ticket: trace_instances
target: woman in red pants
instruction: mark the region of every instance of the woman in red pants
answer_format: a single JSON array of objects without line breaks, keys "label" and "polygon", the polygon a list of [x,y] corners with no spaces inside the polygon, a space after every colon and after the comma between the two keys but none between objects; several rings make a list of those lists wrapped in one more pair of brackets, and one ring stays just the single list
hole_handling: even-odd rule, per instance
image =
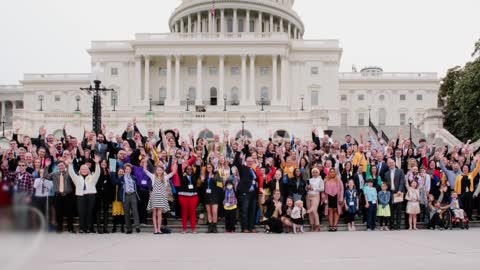
[{"label": "woman in red pants", "polygon": [[182,219],[183,233],[187,233],[187,221],[190,220],[190,224],[192,229],[192,233],[196,234],[196,210],[198,203],[197,185],[198,183],[200,172],[200,167],[197,168],[195,174],[192,166],[187,166],[184,174],[181,180],[181,185],[178,192],[179,203],[181,208],[181,215]]}]

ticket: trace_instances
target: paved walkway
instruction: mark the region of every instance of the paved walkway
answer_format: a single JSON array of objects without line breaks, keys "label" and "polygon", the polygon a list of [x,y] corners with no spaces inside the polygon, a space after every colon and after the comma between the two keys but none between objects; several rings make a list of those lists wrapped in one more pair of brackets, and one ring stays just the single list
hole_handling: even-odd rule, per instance
[{"label": "paved walkway", "polygon": [[249,234],[220,234],[214,235],[200,234],[196,235],[188,234],[155,235],[147,233],[128,235],[57,235],[53,234],[37,237],[0,234],[0,258],[4,270],[21,269],[77,270],[110,269],[120,270],[179,269],[192,269],[196,270],[211,269],[231,270],[264,269],[290,270],[295,269],[395,269],[458,269],[451,266],[473,268],[480,264],[480,229],[472,229],[468,231],[436,231],[366,232],[308,233],[301,235],[285,234],[281,235]]}]

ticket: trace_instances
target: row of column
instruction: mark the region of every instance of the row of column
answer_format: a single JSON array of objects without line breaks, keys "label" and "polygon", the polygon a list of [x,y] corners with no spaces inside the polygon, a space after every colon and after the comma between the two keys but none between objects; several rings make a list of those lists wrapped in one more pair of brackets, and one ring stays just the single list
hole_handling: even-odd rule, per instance
[{"label": "row of column", "polygon": [[[281,105],[286,103],[287,90],[288,84],[287,78],[288,76],[288,62],[286,56],[272,55],[272,90],[271,101],[272,105]],[[255,77],[256,71],[256,64],[255,66],[256,55],[241,55],[241,96],[240,105],[256,105],[255,93],[256,85]],[[180,106],[180,84],[181,80],[180,75],[180,64],[181,56],[177,55],[173,56],[166,56],[166,65],[167,69],[166,78],[166,96],[165,105]],[[138,56],[135,60],[136,78],[136,85],[137,93],[142,93],[141,100],[148,100],[150,96],[150,64],[151,60],[150,56],[144,56],[145,70],[143,79],[142,76],[142,57]],[[197,55],[197,64],[195,105],[202,105],[203,101],[203,65],[204,55]],[[226,94],[225,87],[225,55],[219,55],[218,72],[218,90],[217,97],[222,98]],[[175,89],[172,89],[172,61],[175,61]],[[278,89],[278,58],[280,57],[281,80],[280,81],[280,92]],[[249,61],[249,82],[247,82],[247,57]],[[142,92],[142,78],[144,87]]]},{"label": "row of column", "polygon": [[[238,12],[237,9],[233,9],[232,24],[232,31],[230,32],[236,33],[240,32],[239,26],[240,18],[243,18],[243,32],[254,32],[258,33],[267,32],[288,32],[292,38],[298,39],[302,38],[303,34],[298,28],[289,21],[285,23],[282,17],[279,18],[278,22],[275,22],[275,16],[271,14],[264,16],[268,18],[265,20],[262,12],[258,12],[258,18],[255,20],[254,29],[251,29],[250,21],[252,17],[249,10],[245,10],[245,17],[238,16]],[[179,33],[200,33],[204,32],[213,33],[219,32],[224,33],[228,32],[227,26],[227,22],[224,9],[220,9],[220,18],[219,25],[220,29],[217,29],[217,25],[216,16],[215,18],[209,10],[208,14],[208,18],[203,17],[201,12],[196,14],[196,21],[190,14],[186,20],[187,24],[185,27],[185,20],[183,17],[173,25],[173,31]],[[262,30],[264,22],[269,24],[263,32]]]}]

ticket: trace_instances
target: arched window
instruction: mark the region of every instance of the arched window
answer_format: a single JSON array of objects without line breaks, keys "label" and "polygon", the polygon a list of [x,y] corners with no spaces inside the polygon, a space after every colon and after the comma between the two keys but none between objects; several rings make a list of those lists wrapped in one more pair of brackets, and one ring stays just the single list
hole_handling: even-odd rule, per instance
[{"label": "arched window", "polygon": [[240,96],[239,89],[237,87],[233,87],[231,90],[231,105],[240,105]]},{"label": "arched window", "polygon": [[5,124],[5,128],[9,129],[12,128],[13,120],[13,103],[10,101],[6,101],[5,104],[5,119],[6,123]]},{"label": "arched window", "polygon": [[284,130],[277,130],[274,134],[273,138],[275,139],[279,137],[283,138],[284,139],[290,139],[290,136],[288,132]]},{"label": "arched window", "polygon": [[244,136],[247,138],[252,139],[253,137],[250,131],[246,130],[243,130],[243,132],[242,131],[241,129],[240,131],[238,131],[235,138],[236,138],[236,140],[240,139],[242,135],[242,133],[243,133],[243,137]]},{"label": "arched window", "polygon": [[244,32],[244,28],[245,22],[243,18],[239,18],[238,21],[238,32]]},{"label": "arched window", "polygon": [[190,101],[194,101],[196,98],[196,88],[194,87],[190,87],[188,91],[187,99],[188,97]]},{"label": "arched window", "polygon": [[165,105],[166,95],[166,89],[165,87],[161,87],[159,90],[159,96],[158,105],[163,106]]},{"label": "arched window", "polygon": [[380,108],[378,111],[378,125],[382,126],[385,125],[386,125],[386,113],[387,113],[385,109],[384,108]]},{"label": "arched window", "polygon": [[216,106],[218,103],[217,92],[217,88],[213,87],[211,88],[210,89],[210,105]]},{"label": "arched window", "polygon": [[208,140],[213,140],[214,136],[214,133],[211,131],[207,129],[203,130],[199,133],[199,134],[198,138],[202,138]]},{"label": "arched window", "polygon": [[15,108],[18,109],[22,109],[24,108],[24,104],[23,101],[15,101]]},{"label": "arched window", "polygon": [[232,33],[233,31],[233,18],[228,18],[227,21],[227,32]]}]

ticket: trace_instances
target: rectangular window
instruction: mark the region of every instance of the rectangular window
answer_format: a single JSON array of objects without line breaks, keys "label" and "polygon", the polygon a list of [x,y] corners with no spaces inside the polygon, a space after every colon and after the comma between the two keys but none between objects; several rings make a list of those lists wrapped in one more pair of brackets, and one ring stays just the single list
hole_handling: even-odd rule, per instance
[{"label": "rectangular window", "polygon": [[161,67],[160,66],[159,71],[160,76],[166,76],[167,74],[167,68],[163,67]]},{"label": "rectangular window", "polygon": [[348,113],[344,112],[342,112],[341,115],[341,126],[345,127],[348,126]]},{"label": "rectangular window", "polygon": [[365,114],[363,113],[358,113],[358,126],[365,126]]},{"label": "rectangular window", "polygon": [[406,114],[404,113],[400,113],[400,125],[406,125]]},{"label": "rectangular window", "polygon": [[118,68],[111,68],[111,76],[118,76]]},{"label": "rectangular window", "polygon": [[400,97],[400,101],[405,101],[406,99],[406,95],[405,94],[401,94]]},{"label": "rectangular window", "polygon": [[343,94],[341,96],[341,101],[346,101],[347,99],[347,95]]},{"label": "rectangular window", "polygon": [[421,94],[417,94],[416,98],[418,102],[419,101],[422,101],[423,99],[423,95]]},{"label": "rectangular window", "polygon": [[240,73],[240,68],[238,67],[231,67],[231,75],[239,75]]},{"label": "rectangular window", "polygon": [[265,76],[269,74],[269,68],[267,67],[260,67],[260,74],[261,76]]},{"label": "rectangular window", "polygon": [[188,67],[188,75],[193,76],[191,75],[196,75],[197,71],[196,67]]},{"label": "rectangular window", "polygon": [[311,93],[311,105],[314,106],[318,106],[319,104],[319,94],[318,90],[312,90]]},{"label": "rectangular window", "polygon": [[319,73],[319,68],[317,67],[311,67],[311,75],[318,75]]},{"label": "rectangular window", "polygon": [[361,95],[358,95],[358,100],[360,101],[364,101],[365,100],[365,96],[363,94],[359,94]]},{"label": "rectangular window", "polygon": [[55,95],[54,97],[54,101],[56,102],[60,102],[61,101],[61,97],[59,95]]},{"label": "rectangular window", "polygon": [[218,74],[218,71],[216,67],[210,67],[209,69],[209,73],[212,77],[213,76]]}]

